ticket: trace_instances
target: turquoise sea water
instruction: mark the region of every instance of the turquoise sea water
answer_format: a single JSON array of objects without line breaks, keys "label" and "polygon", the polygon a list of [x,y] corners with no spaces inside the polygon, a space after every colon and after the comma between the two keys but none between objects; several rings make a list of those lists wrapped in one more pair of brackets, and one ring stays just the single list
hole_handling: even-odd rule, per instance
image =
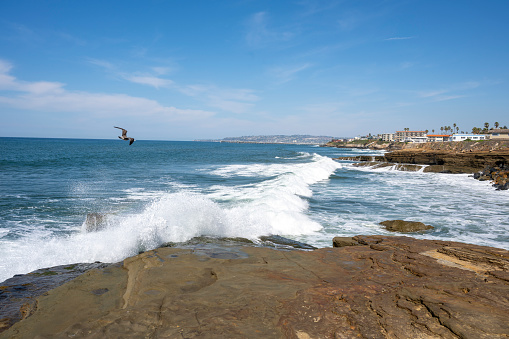
[{"label": "turquoise sea water", "polygon": [[[0,138],[0,281],[39,268],[78,262],[115,262],[144,250],[155,248],[164,243],[185,241],[197,236],[244,237],[256,240],[261,235],[276,234],[321,247],[330,246],[333,236],[350,236],[360,234],[390,234],[377,224],[389,219],[419,220],[436,228],[432,231],[413,237],[460,241],[509,249],[509,191],[494,191],[489,183],[477,181],[465,175],[438,174],[352,167],[351,162],[331,160],[335,157],[376,154],[381,152],[294,145],[274,145],[155,141],[137,141],[131,146],[119,140],[38,139],[26,138]],[[100,213],[106,216],[106,228],[97,232],[85,232],[84,222],[88,213]]]}]

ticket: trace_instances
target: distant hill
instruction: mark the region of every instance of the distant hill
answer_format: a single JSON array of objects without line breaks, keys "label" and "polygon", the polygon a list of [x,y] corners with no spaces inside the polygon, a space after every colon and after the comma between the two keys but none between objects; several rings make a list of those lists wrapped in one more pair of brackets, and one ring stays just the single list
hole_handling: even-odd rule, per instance
[{"label": "distant hill", "polygon": [[312,144],[321,145],[331,141],[334,137],[328,136],[297,135],[262,135],[260,136],[252,136],[230,137],[225,138],[217,140],[194,140],[197,141],[219,142],[236,143],[257,143],[280,144]]}]

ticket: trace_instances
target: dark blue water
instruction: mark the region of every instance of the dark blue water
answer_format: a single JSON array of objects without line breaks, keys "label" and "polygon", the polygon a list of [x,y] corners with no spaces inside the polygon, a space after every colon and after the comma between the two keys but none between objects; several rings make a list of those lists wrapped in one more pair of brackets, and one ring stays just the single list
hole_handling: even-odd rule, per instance
[{"label": "dark blue water", "polygon": [[[278,234],[318,246],[330,246],[332,237],[338,235],[387,234],[377,223],[389,219],[417,220],[436,226],[434,231],[416,237],[463,241],[505,248],[509,248],[509,193],[494,190],[488,183],[474,180],[466,175],[433,174],[353,167],[350,162],[336,162],[333,157],[378,153],[308,146],[152,141],[137,141],[131,146],[119,140],[0,138],[0,272],[0,281],[18,273],[24,273],[38,268],[75,262],[116,261],[171,241],[184,241],[196,236],[239,236],[255,239],[261,235]],[[105,217],[105,228],[96,232],[85,232],[84,222],[88,213],[99,213]]]}]

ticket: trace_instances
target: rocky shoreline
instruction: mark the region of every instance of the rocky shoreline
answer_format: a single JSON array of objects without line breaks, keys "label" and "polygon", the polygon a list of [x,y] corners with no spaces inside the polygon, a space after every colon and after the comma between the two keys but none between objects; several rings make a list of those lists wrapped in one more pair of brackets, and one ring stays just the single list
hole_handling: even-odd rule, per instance
[{"label": "rocky shoreline", "polygon": [[416,144],[411,147],[386,153],[381,156],[364,156],[335,158],[338,160],[346,160],[359,162],[354,166],[370,166],[376,168],[392,166],[396,169],[406,171],[418,171],[439,173],[464,174],[472,174],[475,179],[492,181],[494,187],[498,190],[509,190],[509,143],[500,141],[494,142],[487,141],[483,143],[468,142],[448,143],[436,143]]},{"label": "rocky shoreline", "polygon": [[396,236],[358,236],[351,238],[334,238],[334,247],[311,250],[279,249],[232,242],[220,244],[197,243],[181,247],[167,247],[149,251],[115,264],[96,267],[54,289],[47,291],[24,309],[25,317],[0,334],[0,338],[61,338],[76,337],[99,338],[318,338],[507,338],[509,334],[509,251],[500,249],[446,241],[425,240]]}]

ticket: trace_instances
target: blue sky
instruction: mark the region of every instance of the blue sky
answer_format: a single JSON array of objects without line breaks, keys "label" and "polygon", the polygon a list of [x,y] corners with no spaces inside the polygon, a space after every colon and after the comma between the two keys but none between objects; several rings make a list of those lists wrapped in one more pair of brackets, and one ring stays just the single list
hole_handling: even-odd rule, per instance
[{"label": "blue sky", "polygon": [[485,122],[509,125],[509,19],[509,1],[362,0],[338,1],[261,1],[250,0],[228,1],[47,1],[5,0],[0,3],[0,136],[94,138],[116,138],[118,131],[113,126],[122,126],[136,139],[185,140],[268,134],[302,134],[342,136],[389,132],[402,129],[439,131],[441,126],[457,124],[461,130],[470,131],[473,126],[482,127]]}]

